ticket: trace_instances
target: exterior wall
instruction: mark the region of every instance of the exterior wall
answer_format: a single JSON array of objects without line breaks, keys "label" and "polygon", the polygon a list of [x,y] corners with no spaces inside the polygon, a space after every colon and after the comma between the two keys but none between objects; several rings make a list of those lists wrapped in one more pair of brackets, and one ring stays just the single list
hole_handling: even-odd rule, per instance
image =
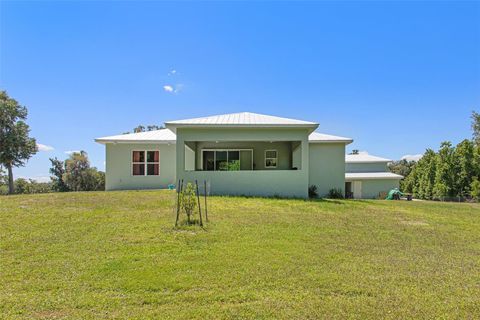
[{"label": "exterior wall", "polygon": [[305,198],[307,195],[307,186],[305,176],[300,170],[257,170],[249,171],[191,171],[183,173],[182,178],[187,182],[193,182],[197,179],[202,185],[205,180],[210,184],[210,194],[215,195],[235,195],[258,196],[275,196]]},{"label": "exterior wall", "polygon": [[[106,190],[137,189],[151,189],[166,188],[168,184],[175,183],[175,169],[176,165],[175,156],[175,144],[168,145],[166,144],[126,144],[122,143],[114,144],[106,144]],[[132,176],[132,150],[158,150],[160,159],[159,168],[160,176]]]},{"label": "exterior wall", "polygon": [[[281,196],[306,198],[308,194],[308,165],[309,159],[308,136],[309,130],[302,128],[231,128],[177,128],[176,169],[178,179],[184,179],[185,181],[206,180],[210,183],[211,194],[229,194],[236,195]],[[216,172],[208,171],[185,171],[185,141],[201,143],[215,141],[232,143],[237,142],[270,142],[301,141],[302,169],[298,170],[279,170],[227,171]]]},{"label": "exterior wall", "polygon": [[376,179],[372,180],[358,180],[362,182],[362,199],[377,199],[380,192],[387,192],[394,188],[398,188],[400,180],[396,179]]},{"label": "exterior wall", "polygon": [[[254,170],[290,170],[292,167],[292,153],[291,142],[254,142],[256,141],[218,142],[219,143],[208,141],[210,142],[196,142],[196,170],[202,170],[202,150],[205,149],[253,149],[253,158]],[[265,168],[265,150],[277,150],[278,159],[276,168]]]},{"label": "exterior wall", "polygon": [[344,194],[345,184],[345,144],[327,143],[310,143],[309,161],[310,165],[309,170],[309,185],[316,185],[319,196],[326,196],[331,188],[340,189]]},{"label": "exterior wall", "polygon": [[379,163],[346,163],[345,166],[345,172],[349,173],[364,172],[389,172],[388,168],[387,163],[381,162]]}]

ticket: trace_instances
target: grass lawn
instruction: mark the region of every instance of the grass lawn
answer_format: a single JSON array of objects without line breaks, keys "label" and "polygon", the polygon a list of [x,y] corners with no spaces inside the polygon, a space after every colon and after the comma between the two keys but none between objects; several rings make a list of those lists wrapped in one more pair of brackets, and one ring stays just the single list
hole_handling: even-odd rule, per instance
[{"label": "grass lawn", "polygon": [[480,205],[430,202],[345,201],[316,201],[215,197],[210,198],[210,222],[205,229],[190,227],[173,228],[175,215],[173,209],[175,193],[170,191],[126,191],[12,196],[0,197],[0,318],[48,319],[177,318],[257,318],[309,319],[382,318],[394,319],[417,318],[480,318]]}]

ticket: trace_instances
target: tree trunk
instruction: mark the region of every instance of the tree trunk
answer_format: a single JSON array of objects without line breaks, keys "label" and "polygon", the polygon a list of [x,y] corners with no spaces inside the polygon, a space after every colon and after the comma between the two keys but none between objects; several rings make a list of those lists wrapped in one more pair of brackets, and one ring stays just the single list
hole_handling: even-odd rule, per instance
[{"label": "tree trunk", "polygon": [[13,172],[12,167],[11,165],[7,165],[8,173],[8,180],[9,190],[9,194],[13,194],[14,192],[14,187]]}]

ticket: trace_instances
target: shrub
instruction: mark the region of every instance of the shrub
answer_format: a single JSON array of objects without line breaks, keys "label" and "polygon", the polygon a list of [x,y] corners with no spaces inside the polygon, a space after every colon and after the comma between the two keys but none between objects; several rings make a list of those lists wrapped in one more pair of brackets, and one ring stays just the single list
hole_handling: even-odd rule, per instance
[{"label": "shrub", "polygon": [[196,197],[195,188],[193,184],[189,182],[183,190],[181,191],[180,196],[180,205],[183,210],[186,213],[187,217],[187,221],[190,223],[194,210],[196,206]]},{"label": "shrub", "polygon": [[19,178],[14,181],[14,185],[15,193],[18,194],[27,194],[44,193],[48,193],[53,191],[52,188],[52,184],[48,182],[38,182],[32,179],[27,180],[22,178]]},{"label": "shrub", "polygon": [[476,178],[472,181],[471,186],[471,194],[472,198],[478,201],[480,201],[480,180],[479,180]]},{"label": "shrub", "polygon": [[316,185],[310,185],[308,189],[308,194],[309,198],[317,198],[318,196],[318,191],[316,190],[318,190]]},{"label": "shrub", "polygon": [[328,193],[327,198],[334,199],[343,199],[344,197],[343,193],[341,189],[333,188],[331,189],[330,189]]}]

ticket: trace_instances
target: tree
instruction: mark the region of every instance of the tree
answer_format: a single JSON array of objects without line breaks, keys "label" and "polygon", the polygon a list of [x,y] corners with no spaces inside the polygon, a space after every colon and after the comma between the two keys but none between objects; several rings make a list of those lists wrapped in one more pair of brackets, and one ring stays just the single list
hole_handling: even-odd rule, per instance
[{"label": "tree", "polygon": [[145,131],[145,127],[142,125],[140,125],[135,128],[133,130],[134,133],[144,132]]},{"label": "tree", "polygon": [[472,198],[478,201],[480,200],[480,181],[478,178],[474,178],[474,179],[471,184],[471,194]]},{"label": "tree", "polygon": [[28,114],[26,107],[22,106],[15,100],[9,97],[6,91],[0,91],[0,163],[8,170],[8,176],[9,194],[13,194],[14,190],[13,167],[23,166],[29,158],[37,152],[36,142],[34,138],[29,137],[30,128],[25,122]]},{"label": "tree", "polygon": [[196,206],[196,198],[195,189],[193,184],[189,182],[180,194],[180,205],[182,209],[183,209],[187,216],[187,222],[190,223],[191,221],[191,217],[193,216],[193,212]]},{"label": "tree", "polygon": [[455,147],[455,163],[458,167],[457,168],[457,179],[455,180],[456,186],[457,195],[464,196],[470,194],[470,190],[473,179],[476,175],[475,164],[474,143],[472,141],[465,139]]},{"label": "tree", "polygon": [[405,183],[412,170],[416,163],[416,161],[408,161],[405,159],[403,159],[398,161],[394,161],[388,164],[389,170],[393,173],[398,174],[403,176],[404,178],[405,179],[400,182],[400,186],[403,191],[411,193],[411,191],[406,191],[405,188]]},{"label": "tree", "polygon": [[[133,133],[136,133],[150,131],[159,130],[164,128],[163,126],[155,125],[149,125],[145,126],[143,125],[139,125],[133,129]],[[122,134],[128,134],[131,132],[125,132]]]},{"label": "tree", "polygon": [[52,166],[49,170],[50,174],[52,175],[50,178],[52,182],[52,186],[53,190],[59,192],[63,192],[70,191],[69,187],[67,185],[63,179],[64,179],[65,171],[65,165],[64,161],[59,160],[56,158],[52,158],[48,159],[50,160]]},{"label": "tree", "polygon": [[417,193],[421,198],[426,199],[433,199],[435,181],[436,167],[436,154],[432,149],[427,149],[424,155],[420,160],[415,168],[418,166],[419,171],[418,176],[418,184],[414,188],[414,194]]},{"label": "tree", "polygon": [[63,177],[66,184],[71,190],[76,191],[85,191],[85,176],[84,171],[90,168],[90,165],[86,151],[81,151],[72,153],[69,158],[65,162],[65,173]]},{"label": "tree", "polygon": [[451,142],[446,141],[442,143],[439,151],[436,158],[436,167],[434,189],[434,197],[438,199],[443,199],[448,196],[449,197],[453,197],[458,195],[458,186],[456,185],[456,181],[458,174],[458,166],[455,155],[455,150],[452,146]]},{"label": "tree", "polygon": [[473,132],[472,135],[473,135],[473,139],[476,145],[479,146],[480,146],[480,113],[478,113],[474,111],[472,111],[471,119],[472,119],[471,127]]},{"label": "tree", "polygon": [[99,171],[94,167],[90,167],[90,164],[87,153],[83,151],[72,153],[68,159],[64,162],[56,159],[51,159],[52,165],[50,171],[54,176],[50,178],[55,182],[57,188],[62,188],[62,182],[66,188],[62,191],[91,191],[104,190],[105,186],[105,174]]}]

